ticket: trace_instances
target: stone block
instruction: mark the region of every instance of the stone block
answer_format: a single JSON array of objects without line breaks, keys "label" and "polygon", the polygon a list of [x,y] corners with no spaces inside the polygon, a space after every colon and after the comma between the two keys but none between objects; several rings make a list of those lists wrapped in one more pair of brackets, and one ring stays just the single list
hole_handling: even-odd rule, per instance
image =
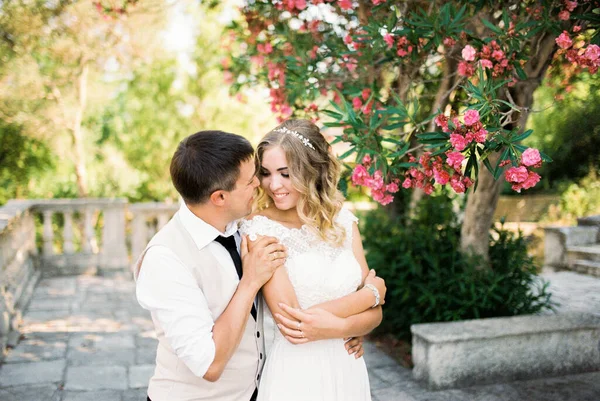
[{"label": "stone block", "polygon": [[411,329],[413,336],[413,348],[412,352],[414,364],[413,377],[417,380],[424,381],[430,389],[441,389],[537,378],[548,376],[555,376],[600,370],[600,316],[576,312],[557,315],[535,316],[531,315],[514,317],[483,319],[455,322],[412,325]]},{"label": "stone block", "polygon": [[[121,391],[113,390],[97,390],[93,391],[66,391],[63,396],[62,401],[117,401],[121,399]],[[141,397],[138,401],[144,401]]]},{"label": "stone block", "polygon": [[60,401],[61,396],[61,392],[57,384],[46,384],[42,385],[27,385],[14,387],[0,388],[0,400],[5,401]]},{"label": "stone block", "polygon": [[70,366],[67,368],[65,390],[85,390],[89,391],[106,389],[123,390],[128,388],[127,368],[120,366]]},{"label": "stone block", "polygon": [[142,365],[131,366],[129,370],[129,388],[146,388],[148,385],[150,379],[154,373],[155,368],[155,364],[148,364]]},{"label": "stone block", "polygon": [[545,265],[562,268],[566,267],[568,263],[567,258],[567,248],[572,246],[587,245],[595,243],[597,239],[600,228],[592,226],[581,226],[577,227],[546,227],[544,230],[544,251]]},{"label": "stone block", "polygon": [[60,360],[37,362],[21,363],[5,364],[0,367],[0,387],[16,386],[28,384],[36,384],[56,382],[60,382],[63,378],[63,374],[66,364],[65,359]]}]

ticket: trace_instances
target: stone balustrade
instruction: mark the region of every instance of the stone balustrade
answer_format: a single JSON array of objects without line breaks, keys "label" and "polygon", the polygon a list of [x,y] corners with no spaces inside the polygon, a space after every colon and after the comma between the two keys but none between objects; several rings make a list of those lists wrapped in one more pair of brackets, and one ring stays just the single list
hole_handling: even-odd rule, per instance
[{"label": "stone balustrade", "polygon": [[129,204],[125,199],[53,199],[49,200],[12,200],[0,209],[0,360],[3,349],[8,345],[16,343],[22,312],[27,306],[35,286],[41,276],[75,275],[88,272],[104,275],[127,271],[130,265],[143,250],[150,238],[168,221],[178,208],[178,204],[150,203]]}]

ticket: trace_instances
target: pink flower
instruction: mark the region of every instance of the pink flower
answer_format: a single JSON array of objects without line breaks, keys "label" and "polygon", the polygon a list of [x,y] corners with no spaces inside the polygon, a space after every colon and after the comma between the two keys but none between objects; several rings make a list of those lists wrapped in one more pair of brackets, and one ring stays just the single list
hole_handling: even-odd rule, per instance
[{"label": "pink flower", "polygon": [[446,37],[443,41],[443,44],[448,47],[451,47],[455,45],[457,41],[450,37]]},{"label": "pink flower", "polygon": [[472,76],[474,72],[474,68],[473,65],[463,60],[464,61],[460,61],[458,67],[458,71],[459,75],[463,76],[468,77]]},{"label": "pink flower", "polygon": [[469,125],[467,126],[473,125],[479,121],[480,120],[480,116],[478,111],[473,109],[468,109],[470,110],[467,110],[464,116],[464,119],[465,125]]},{"label": "pink flower", "polygon": [[532,171],[530,171],[528,175],[526,180],[522,183],[522,188],[525,189],[533,188],[536,184],[540,181],[541,177],[540,175]]},{"label": "pink flower", "polygon": [[375,6],[381,4],[385,2],[387,0],[372,0],[372,1]]},{"label": "pink flower", "polygon": [[366,101],[370,96],[371,94],[371,89],[369,88],[364,88],[361,93],[361,95],[362,99]]},{"label": "pink flower", "polygon": [[483,129],[481,129],[474,133],[474,140],[478,143],[484,143],[486,139],[488,132],[488,131],[482,128]]},{"label": "pink flower", "polygon": [[522,154],[522,164],[525,166],[529,166],[527,167],[541,165],[542,160],[540,154],[538,150],[533,148],[527,148]]},{"label": "pink flower", "polygon": [[437,126],[442,128],[444,132],[445,131],[447,132],[449,131],[448,122],[449,118],[443,114],[441,113],[435,117],[434,121]]},{"label": "pink flower", "polygon": [[465,184],[462,182],[460,174],[454,174],[450,180],[450,185],[455,192],[458,193],[464,193],[466,189]]},{"label": "pink flower", "polygon": [[363,157],[362,162],[363,165],[368,166],[371,164],[372,160],[371,156],[368,154]]},{"label": "pink flower", "polygon": [[374,190],[379,191],[377,190],[382,190],[384,186],[384,180],[383,182],[382,172],[378,169],[374,174],[372,178],[367,178],[365,181],[365,185]]},{"label": "pink flower", "polygon": [[306,1],[304,0],[295,0],[295,7],[299,10],[304,10],[306,7]]},{"label": "pink flower", "polygon": [[558,14],[558,18],[561,20],[565,21],[569,20],[570,16],[570,15],[569,11],[565,10],[563,10]]},{"label": "pink flower", "polygon": [[355,110],[357,110],[361,108],[363,104],[361,98],[357,97],[355,97],[354,99],[353,97],[352,103]]},{"label": "pink flower", "polygon": [[364,185],[365,183],[365,179],[369,177],[369,173],[363,165],[357,165],[353,171],[352,176],[351,178],[353,183],[356,185]]},{"label": "pink flower", "polygon": [[437,184],[443,185],[447,184],[450,178],[450,177],[449,173],[444,170],[440,170],[434,169],[433,173],[435,180]]},{"label": "pink flower", "polygon": [[565,2],[565,6],[569,12],[572,12],[577,6],[577,1],[570,1],[566,0]]},{"label": "pink flower", "polygon": [[432,184],[431,183],[427,183],[423,189],[423,190],[426,195],[430,195],[433,192],[434,188]]},{"label": "pink flower", "polygon": [[380,204],[384,206],[389,204],[393,202],[394,197],[392,195],[388,194],[387,193],[379,202]]},{"label": "pink flower", "polygon": [[345,10],[349,10],[353,9],[353,7],[352,0],[339,0],[339,5],[341,9]]},{"label": "pink flower", "polygon": [[493,68],[493,64],[490,60],[486,59],[482,59],[479,61],[481,66],[484,68],[492,69]]},{"label": "pink flower", "polygon": [[555,41],[559,47],[563,49],[567,49],[572,46],[572,41],[567,31],[563,31],[563,33],[557,37]]},{"label": "pink flower", "polygon": [[388,45],[388,49],[390,49],[393,47],[394,43],[394,37],[390,34],[385,34],[383,38],[384,40],[387,44]]},{"label": "pink flower", "polygon": [[498,61],[502,60],[504,57],[504,52],[501,50],[494,50],[492,53],[492,58],[493,58]]},{"label": "pink flower", "polygon": [[412,184],[411,180],[408,177],[403,181],[402,186],[402,187],[406,189],[411,188]]},{"label": "pink flower", "polygon": [[399,188],[397,183],[393,182],[386,186],[386,191],[391,192],[389,193],[394,193],[398,192]]},{"label": "pink flower", "polygon": [[451,152],[447,154],[447,156],[446,163],[457,171],[461,171],[462,162],[463,162],[465,158],[463,154],[459,152]]},{"label": "pink flower", "polygon": [[450,141],[455,150],[460,151],[464,150],[467,147],[468,143],[466,139],[466,138],[459,134],[451,134],[450,137]]},{"label": "pink flower", "polygon": [[467,61],[472,61],[475,59],[476,51],[472,46],[468,45],[464,47],[462,51],[462,58]]},{"label": "pink flower", "polygon": [[587,48],[584,54],[584,57],[588,59],[589,61],[593,62],[599,59],[600,57],[600,48],[598,45],[592,44],[587,47]]},{"label": "pink flower", "polygon": [[528,171],[526,167],[522,166],[518,167],[512,167],[509,169],[505,171],[505,177],[508,182],[513,183],[521,183],[525,181],[527,179],[528,175]]}]

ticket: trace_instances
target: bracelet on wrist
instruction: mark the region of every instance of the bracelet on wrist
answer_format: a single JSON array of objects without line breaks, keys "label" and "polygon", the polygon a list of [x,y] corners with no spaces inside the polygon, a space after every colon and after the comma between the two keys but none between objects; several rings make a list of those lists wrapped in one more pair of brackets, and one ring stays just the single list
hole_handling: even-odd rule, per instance
[{"label": "bracelet on wrist", "polygon": [[365,284],[363,288],[369,289],[373,294],[375,298],[375,304],[370,307],[373,308],[377,307],[380,303],[380,295],[378,290],[374,285],[370,284]]}]

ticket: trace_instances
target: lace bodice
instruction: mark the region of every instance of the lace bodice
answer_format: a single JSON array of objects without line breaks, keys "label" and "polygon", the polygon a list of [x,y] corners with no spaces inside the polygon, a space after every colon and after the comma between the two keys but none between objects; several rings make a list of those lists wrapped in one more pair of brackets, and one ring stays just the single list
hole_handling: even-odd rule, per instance
[{"label": "lace bodice", "polygon": [[290,229],[275,221],[259,215],[250,220],[242,220],[240,226],[240,234],[248,235],[250,240],[255,240],[258,235],[266,235],[278,238],[288,251],[288,257],[285,267],[298,299],[301,308],[305,309],[320,303],[336,299],[355,291],[360,284],[362,277],[361,268],[352,251],[352,225],[358,220],[348,209],[342,209],[336,217],[336,221],[346,230],[346,238],[342,245],[338,247],[332,246],[321,239],[306,226],[299,229]]}]

